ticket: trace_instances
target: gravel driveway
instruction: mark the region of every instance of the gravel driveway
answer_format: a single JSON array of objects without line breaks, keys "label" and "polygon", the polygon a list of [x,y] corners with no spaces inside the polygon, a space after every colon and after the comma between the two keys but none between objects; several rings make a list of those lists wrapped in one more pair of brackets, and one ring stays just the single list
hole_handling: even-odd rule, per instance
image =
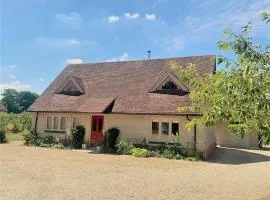
[{"label": "gravel driveway", "polygon": [[117,199],[151,199],[155,200],[164,199],[210,199],[236,199],[254,200],[259,199],[263,200],[270,199],[270,163],[269,161],[270,151],[264,150],[245,150],[218,148],[212,157],[208,162],[199,162],[182,161],[152,158],[146,159],[134,158],[130,156],[123,156],[92,154],[84,152],[77,152],[66,150],[57,150],[31,147],[27,147],[14,143],[9,144],[0,144],[0,151],[1,158],[0,195],[0,200],[14,200],[18,199],[29,200],[35,200],[48,199],[52,200],[63,199],[108,199],[112,200]]}]

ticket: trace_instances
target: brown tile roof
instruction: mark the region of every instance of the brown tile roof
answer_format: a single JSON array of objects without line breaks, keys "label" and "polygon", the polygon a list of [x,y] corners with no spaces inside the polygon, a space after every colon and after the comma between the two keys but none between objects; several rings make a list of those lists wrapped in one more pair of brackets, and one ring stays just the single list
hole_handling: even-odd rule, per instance
[{"label": "brown tile roof", "polygon": [[[199,56],[159,59],[144,60],[113,62],[109,62],[85,64],[72,64],[67,66],[62,72],[51,84],[29,109],[29,111],[44,111],[67,112],[102,112],[107,108],[110,103],[115,102],[111,113],[156,114],[181,114],[176,111],[176,107],[190,104],[187,96],[179,96],[163,94],[148,93],[153,86],[169,69],[168,62],[173,61],[184,67],[191,63],[197,65],[199,74],[212,73],[215,71],[216,63],[216,57],[212,55],[209,56]],[[78,96],[69,96],[58,94],[54,94],[57,90],[70,74],[75,77],[81,79],[85,90],[85,94]]]},{"label": "brown tile roof", "polygon": [[7,108],[3,105],[4,104],[0,102],[0,112],[8,112]]}]

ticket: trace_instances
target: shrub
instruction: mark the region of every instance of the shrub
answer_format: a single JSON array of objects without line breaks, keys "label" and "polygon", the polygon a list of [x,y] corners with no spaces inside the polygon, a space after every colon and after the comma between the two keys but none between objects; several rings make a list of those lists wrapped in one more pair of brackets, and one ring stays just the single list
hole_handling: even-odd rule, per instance
[{"label": "shrub", "polygon": [[0,130],[0,143],[6,143],[7,141],[5,133],[3,130]]},{"label": "shrub", "polygon": [[48,144],[51,145],[55,143],[55,137],[50,135],[47,136],[45,136],[42,140],[43,145],[44,144]]},{"label": "shrub", "polygon": [[117,149],[118,152],[122,154],[127,155],[131,154],[131,150],[135,147],[133,145],[122,139],[121,139],[119,143],[116,145]]},{"label": "shrub", "polygon": [[132,149],[131,150],[131,154],[135,157],[139,157],[144,158],[148,157],[148,150],[144,148],[134,148]]},{"label": "shrub", "polygon": [[105,132],[105,136],[103,142],[104,147],[108,149],[115,149],[116,142],[118,137],[120,133],[119,129],[115,128],[111,128],[109,129]]},{"label": "shrub", "polygon": [[162,157],[169,159],[173,159],[175,156],[172,151],[173,150],[167,149],[166,148],[162,154],[161,153]]},{"label": "shrub", "polygon": [[76,128],[72,130],[72,146],[76,149],[80,149],[82,146],[84,139],[85,132],[85,128],[83,126],[79,125],[77,126],[76,127]]},{"label": "shrub", "polygon": [[29,134],[25,135],[24,140],[25,140],[24,144],[25,142],[25,145],[29,145],[38,146],[42,143],[42,139],[38,137],[37,133],[33,132],[35,131],[30,131]]},{"label": "shrub", "polygon": [[66,147],[62,144],[58,143],[60,144],[53,144],[51,147],[51,148],[56,149],[65,149]]}]

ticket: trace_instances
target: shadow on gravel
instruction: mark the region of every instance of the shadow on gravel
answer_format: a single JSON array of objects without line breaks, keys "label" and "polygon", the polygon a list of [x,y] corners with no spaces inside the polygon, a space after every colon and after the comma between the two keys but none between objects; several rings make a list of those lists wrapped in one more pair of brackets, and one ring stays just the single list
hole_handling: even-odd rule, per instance
[{"label": "shadow on gravel", "polygon": [[[270,156],[265,155],[248,151],[242,149],[230,148],[221,147],[217,147],[214,151],[210,158],[206,161],[209,162],[223,164],[227,164],[236,165],[252,163],[265,162],[270,161]],[[269,150],[267,149],[265,149],[261,151],[264,152]]]}]

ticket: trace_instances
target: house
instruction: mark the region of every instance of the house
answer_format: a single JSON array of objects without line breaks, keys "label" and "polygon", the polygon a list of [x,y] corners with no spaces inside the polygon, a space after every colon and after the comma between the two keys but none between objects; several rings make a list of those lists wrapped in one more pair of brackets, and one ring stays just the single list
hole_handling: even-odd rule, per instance
[{"label": "house", "polygon": [[216,69],[216,57],[212,55],[198,56],[174,58],[140,60],[132,61],[108,62],[85,64],[74,64],[68,65],[37,100],[33,104],[28,111],[32,112],[34,128],[40,136],[51,135],[64,139],[69,132],[71,128],[79,124],[83,125],[86,129],[85,142],[90,146],[94,146],[101,142],[102,138],[102,132],[112,127],[117,127],[120,131],[120,137],[135,143],[139,143],[145,140],[148,142],[179,142],[185,146],[194,147],[206,157],[216,145],[216,135],[221,136],[217,143],[229,145],[233,139],[236,145],[252,146],[257,145],[257,137],[247,136],[246,141],[242,142],[240,138],[232,138],[226,129],[226,125],[222,124],[215,127],[196,127],[191,130],[185,128],[186,123],[193,117],[199,116],[199,113],[183,112],[178,112],[176,107],[189,105],[190,103],[188,96],[188,87],[179,80],[175,72],[169,67],[168,62],[173,61],[184,67],[191,63],[197,67],[200,75],[208,73],[214,73]]},{"label": "house", "polygon": [[2,102],[0,102],[0,113],[7,112],[9,111],[7,109]]}]

